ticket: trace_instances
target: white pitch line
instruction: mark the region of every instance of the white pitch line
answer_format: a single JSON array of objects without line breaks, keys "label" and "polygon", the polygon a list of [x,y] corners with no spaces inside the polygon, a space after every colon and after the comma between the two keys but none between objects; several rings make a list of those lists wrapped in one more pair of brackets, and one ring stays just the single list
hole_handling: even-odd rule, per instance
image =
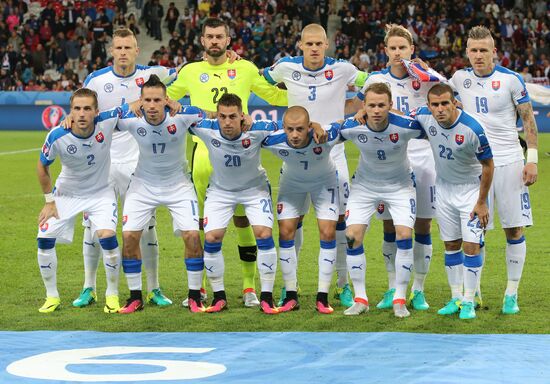
[{"label": "white pitch line", "polygon": [[14,151],[4,152],[0,152],[0,156],[3,155],[8,155],[24,153],[36,151],[40,150],[42,148],[34,148],[30,149],[27,149]]}]

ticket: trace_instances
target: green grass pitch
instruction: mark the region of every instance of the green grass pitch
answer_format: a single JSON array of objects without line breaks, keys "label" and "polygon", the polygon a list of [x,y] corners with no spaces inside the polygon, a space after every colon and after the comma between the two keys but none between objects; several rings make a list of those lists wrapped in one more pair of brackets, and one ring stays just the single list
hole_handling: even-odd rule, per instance
[{"label": "green grass pitch", "polygon": [[[317,284],[317,258],[319,246],[316,224],[311,213],[306,219],[304,229],[305,242],[300,257],[298,277],[301,288],[301,310],[272,317],[264,315],[257,309],[244,308],[241,299],[241,278],[234,229],[230,227],[223,244],[226,266],[226,288],[230,309],[220,314],[191,314],[180,306],[187,292],[184,269],[182,240],[173,236],[168,212],[163,208],[158,211],[158,227],[160,250],[160,281],[164,291],[174,301],[174,305],[164,309],[148,306],[142,312],[127,316],[104,314],[102,310],[105,290],[104,272],[101,266],[98,275],[98,303],[83,309],[73,308],[70,303],[79,293],[83,279],[83,263],[81,254],[82,228],[77,224],[73,245],[58,245],[58,284],[63,306],[52,314],[40,314],[37,310],[43,302],[45,292],[36,261],[36,221],[44,201],[34,172],[39,150],[16,153],[10,152],[41,148],[46,132],[0,132],[0,153],[3,181],[0,185],[0,289],[0,330],[76,330],[123,331],[343,331],[375,332],[390,331],[450,333],[550,333],[549,315],[550,269],[548,245],[550,202],[544,195],[550,190],[548,175],[550,159],[543,153],[550,150],[550,134],[539,134],[539,182],[530,189],[535,225],[526,231],[528,254],[519,293],[520,314],[513,316],[500,315],[500,311],[506,280],[504,253],[505,239],[500,228],[487,234],[487,255],[482,281],[482,287],[485,309],[478,311],[478,319],[469,322],[459,321],[457,317],[445,318],[435,313],[450,296],[443,264],[443,251],[436,224],[433,230],[434,257],[426,283],[426,295],[431,307],[427,312],[414,312],[408,319],[396,319],[391,311],[376,310],[375,306],[388,285],[381,250],[381,223],[374,219],[365,240],[367,259],[367,291],[372,305],[369,314],[356,317],[344,317],[342,308],[332,301],[336,313],[329,316],[316,313],[314,303]],[[261,154],[275,193],[272,200],[276,201],[279,160],[265,151]],[[359,152],[351,145],[346,145],[351,172],[356,168]],[[128,294],[125,277],[121,274],[120,295],[123,302]],[[278,299],[282,281],[279,271],[274,293]],[[52,166],[53,176],[59,172],[59,162]],[[277,243],[277,229],[273,236]]]}]

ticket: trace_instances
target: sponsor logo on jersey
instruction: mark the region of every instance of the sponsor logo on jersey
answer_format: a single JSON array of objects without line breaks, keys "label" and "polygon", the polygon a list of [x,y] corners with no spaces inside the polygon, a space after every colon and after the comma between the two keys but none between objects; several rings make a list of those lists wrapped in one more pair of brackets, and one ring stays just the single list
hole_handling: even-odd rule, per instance
[{"label": "sponsor logo on jersey", "polygon": [[44,224],[39,227],[39,228],[41,232],[45,232],[47,231],[49,226],[48,223],[44,223]]},{"label": "sponsor logo on jersey", "polygon": [[111,93],[114,89],[114,87],[112,83],[106,83],[104,86],[104,91],[108,93]]},{"label": "sponsor logo on jersey", "polygon": [[137,130],[138,135],[142,136],[142,137],[146,136],[147,132],[145,128],[143,127],[139,127]]},{"label": "sponsor logo on jersey", "polygon": [[42,153],[46,156],[50,155],[49,154],[49,146],[48,148],[47,144],[44,144],[42,148]]},{"label": "sponsor logo on jersey", "polygon": [[211,142],[212,145],[217,148],[220,147],[221,143],[216,139],[212,139]]},{"label": "sponsor logo on jersey", "polygon": [[136,84],[138,87],[142,87],[144,83],[145,83],[144,78],[140,77],[135,79]]},{"label": "sponsor logo on jersey", "polygon": [[330,70],[325,70],[324,73],[326,79],[328,80],[332,80],[334,76],[334,74],[333,70],[332,70],[328,69]]},{"label": "sponsor logo on jersey", "polygon": [[99,143],[103,143],[104,141],[104,136],[102,132],[99,132],[95,137],[96,141]]},{"label": "sponsor logo on jersey", "polygon": [[70,154],[75,154],[77,151],[77,147],[75,145],[71,144],[67,146],[67,152]]},{"label": "sponsor logo on jersey", "polygon": [[174,124],[170,124],[172,125],[167,126],[167,129],[170,134],[174,135],[177,131],[176,125]]},{"label": "sponsor logo on jersey", "polygon": [[464,88],[470,88],[472,83],[470,79],[465,79],[463,83]]},{"label": "sponsor logo on jersey", "polygon": [[292,74],[292,79],[295,81],[299,81],[301,79],[301,75],[300,72],[296,71],[295,70]]},{"label": "sponsor logo on jersey", "polygon": [[383,214],[385,210],[385,205],[383,203],[379,203],[377,209],[377,210],[379,214]]},{"label": "sponsor logo on jersey", "polygon": [[285,156],[285,157],[289,155],[289,152],[288,151],[284,149],[280,149],[279,152],[279,153],[281,156]]},{"label": "sponsor logo on jersey", "polygon": [[492,81],[492,89],[496,91],[500,88],[500,81]]},{"label": "sponsor logo on jersey", "polygon": [[413,80],[412,82],[412,86],[414,90],[419,90],[421,88],[421,84],[420,81],[416,80]]},{"label": "sponsor logo on jersey", "polygon": [[464,135],[458,134],[456,134],[455,137],[455,142],[459,145],[463,144],[464,142]]},{"label": "sponsor logo on jersey", "polygon": [[437,128],[436,130],[435,126],[430,126],[428,130],[430,135],[432,136],[436,136],[437,134]]},{"label": "sponsor logo on jersey", "polygon": [[128,219],[128,215],[123,215],[122,222],[123,226],[124,225],[126,224]]},{"label": "sponsor logo on jersey", "polygon": [[283,203],[277,203],[277,213],[280,214],[282,213],[283,209]]},{"label": "sponsor logo on jersey", "polygon": [[242,141],[242,145],[245,149],[250,147],[251,143],[251,140],[249,139],[243,139]]},{"label": "sponsor logo on jersey", "polygon": [[209,78],[209,75],[206,73],[202,73],[199,78],[202,83],[204,83],[208,82]]},{"label": "sponsor logo on jersey", "polygon": [[398,133],[393,133],[389,135],[389,139],[390,137],[391,142],[396,143],[398,142],[399,138],[399,137]]},{"label": "sponsor logo on jersey", "polygon": [[364,134],[359,134],[358,137],[358,141],[361,143],[367,143],[368,140],[368,136]]},{"label": "sponsor logo on jersey", "polygon": [[230,80],[234,80],[236,77],[236,70],[234,69],[228,69],[227,71],[227,75]]},{"label": "sponsor logo on jersey", "polygon": [[318,155],[320,155],[321,154],[323,150],[322,147],[314,147],[313,150],[314,153]]}]

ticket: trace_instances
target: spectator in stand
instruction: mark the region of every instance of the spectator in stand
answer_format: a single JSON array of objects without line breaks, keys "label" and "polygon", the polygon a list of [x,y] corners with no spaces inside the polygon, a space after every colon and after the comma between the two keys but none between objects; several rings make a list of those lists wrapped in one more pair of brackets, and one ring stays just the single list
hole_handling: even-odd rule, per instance
[{"label": "spectator in stand", "polygon": [[175,2],[171,2],[166,12],[166,16],[165,19],[169,33],[172,34],[174,31],[176,27],[177,22],[180,16],[179,11],[175,6]]},{"label": "spectator in stand", "polygon": [[159,2],[159,0],[153,0],[150,9],[150,14],[149,16],[151,25],[151,29],[152,37],[156,40],[162,41],[161,21],[164,14],[163,6]]}]

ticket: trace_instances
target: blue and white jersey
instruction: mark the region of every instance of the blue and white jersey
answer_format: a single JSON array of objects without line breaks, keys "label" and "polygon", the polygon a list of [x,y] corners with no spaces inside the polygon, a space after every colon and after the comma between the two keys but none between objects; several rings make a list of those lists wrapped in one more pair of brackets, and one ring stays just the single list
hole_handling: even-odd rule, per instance
[{"label": "blue and white jersey", "polygon": [[166,108],[164,121],[156,125],[149,123],[145,117],[138,118],[130,111],[119,120],[118,127],[121,131],[127,131],[134,137],[139,147],[139,159],[133,175],[144,182],[156,186],[167,186],[187,181],[191,183],[187,170],[186,142],[188,129],[203,119],[203,113],[198,107],[186,106],[180,112],[173,117],[168,114],[170,109]]},{"label": "blue and white jersey", "polygon": [[[136,65],[136,70],[130,76],[122,77],[116,74],[111,66],[95,71],[88,75],[84,82],[83,86],[93,90],[98,94],[98,105],[100,111],[108,110],[124,104],[133,102],[139,99],[141,94],[141,87],[149,78],[151,74],[157,75],[163,83],[167,85],[174,81],[177,75],[176,69],[159,66],[150,66]],[[137,161],[138,155],[138,150],[136,142],[128,132],[115,132],[113,136],[113,142],[111,147],[112,161],[115,163],[125,163]]]},{"label": "blue and white jersey", "polygon": [[[412,77],[407,73],[404,77],[398,78],[391,73],[390,68],[386,68],[381,71],[371,73],[364,86],[356,95],[360,100],[364,101],[364,92],[369,85],[376,83],[385,83],[390,87],[392,95],[393,108],[402,112],[407,115],[415,109],[427,104],[427,95],[432,86],[437,82],[422,82]],[[423,156],[427,153],[431,155],[431,151],[428,143],[423,140],[412,140],[408,146],[408,152],[409,156]],[[434,70],[430,69],[428,71],[438,75]]]},{"label": "blue and white jersey", "polygon": [[506,165],[523,159],[523,152],[519,143],[516,125],[517,113],[516,109],[519,104],[530,102],[530,98],[524,82],[519,74],[503,67],[496,65],[493,71],[489,75],[482,77],[477,76],[472,68],[465,69],[456,71],[450,80],[450,84],[458,94],[464,110],[474,117],[483,125],[494,155],[495,166]]},{"label": "blue and white jersey", "polygon": [[419,122],[429,141],[434,157],[436,168],[437,180],[442,180],[448,183],[457,184],[475,184],[479,183],[482,168],[479,161],[492,158],[491,148],[481,124],[471,115],[461,110],[457,120],[448,128],[442,127],[433,116],[427,107],[422,107],[414,113],[415,119]]},{"label": "blue and white jersey", "polygon": [[312,131],[309,135],[309,142],[304,148],[296,148],[291,146],[288,142],[286,133],[282,130],[277,132],[271,133],[264,141],[262,146],[283,160],[283,165],[281,170],[280,189],[292,192],[310,192],[328,184],[334,184],[336,181],[336,166],[330,155],[332,149],[339,141],[339,124],[334,123],[324,127],[328,133],[328,139],[326,143],[320,144],[315,143]]},{"label": "blue and white jersey", "polygon": [[391,186],[408,182],[411,177],[411,171],[407,154],[407,145],[409,140],[424,137],[424,133],[418,123],[411,118],[389,112],[388,125],[382,132],[376,132],[366,125],[362,125],[353,119],[347,119],[340,128],[340,134],[344,139],[352,141],[358,148],[361,154],[354,181],[373,186]]},{"label": "blue and white jersey", "polygon": [[94,131],[87,137],[79,137],[70,130],[57,126],[48,133],[40,155],[40,161],[46,166],[51,165],[58,156],[62,165],[60,173],[55,183],[56,194],[82,198],[91,197],[94,193],[109,187],[108,179],[111,161],[110,156],[110,149],[113,133],[122,111],[119,107],[111,110],[100,113],[94,120]]},{"label": "blue and white jersey", "polygon": [[271,121],[263,120],[254,121],[250,129],[246,132],[241,133],[237,138],[231,140],[226,138],[222,135],[218,121],[214,119],[205,119],[190,129],[191,133],[199,137],[205,143],[213,170],[210,177],[209,185],[219,189],[234,192],[264,185],[267,181],[267,176],[265,170],[261,165],[260,153],[262,141],[273,131],[277,129],[277,124]]}]

